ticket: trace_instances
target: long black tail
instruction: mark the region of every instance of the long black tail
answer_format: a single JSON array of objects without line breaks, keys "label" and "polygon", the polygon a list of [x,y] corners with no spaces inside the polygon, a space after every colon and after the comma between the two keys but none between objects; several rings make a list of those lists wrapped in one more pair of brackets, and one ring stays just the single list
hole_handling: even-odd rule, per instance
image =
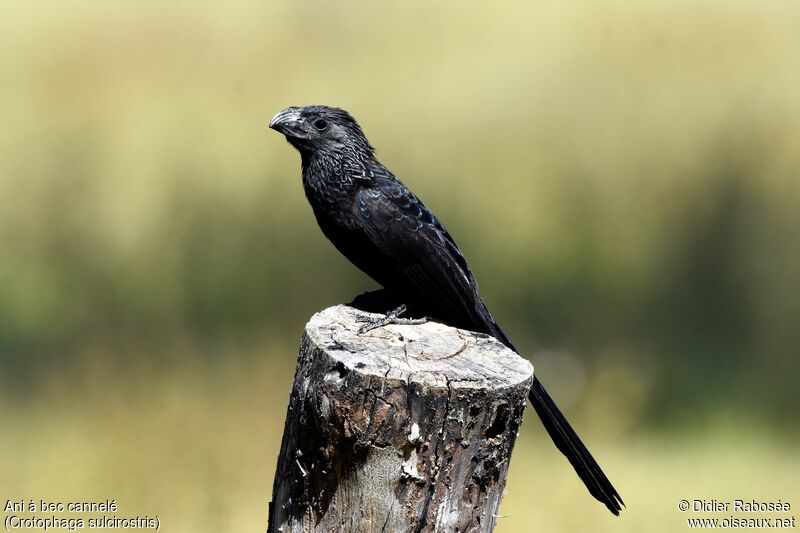
[{"label": "long black tail", "polygon": [[624,503],[611,483],[540,382],[535,377],[529,395],[529,399],[557,448],[565,455],[591,494],[608,508],[614,515],[618,515]]},{"label": "long black tail", "polygon": [[[567,458],[591,494],[614,514],[618,516],[624,503],[611,483],[538,379],[535,376],[529,395],[529,399],[555,445]],[[477,309],[481,319],[479,324],[487,329],[488,333],[495,337],[511,349],[519,353],[491,315],[483,302],[479,300],[480,304]]]}]

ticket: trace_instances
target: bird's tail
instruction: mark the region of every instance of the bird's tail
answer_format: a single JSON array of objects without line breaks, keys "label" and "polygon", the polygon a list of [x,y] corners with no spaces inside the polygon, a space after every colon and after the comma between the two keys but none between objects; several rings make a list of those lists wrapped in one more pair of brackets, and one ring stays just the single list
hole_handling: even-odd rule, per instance
[{"label": "bird's tail", "polygon": [[591,494],[608,508],[614,515],[618,515],[624,503],[615,489],[593,457],[582,442],[538,379],[534,378],[533,384],[529,393],[529,399],[557,448],[565,455]]},{"label": "bird's tail", "polygon": [[[624,503],[611,483],[538,379],[535,376],[529,395],[529,399],[555,445],[567,458],[591,494],[608,508],[614,515],[618,515]],[[511,349],[519,353],[488,311],[484,303],[479,299],[478,313],[481,320],[477,323],[483,326],[488,332]]]}]

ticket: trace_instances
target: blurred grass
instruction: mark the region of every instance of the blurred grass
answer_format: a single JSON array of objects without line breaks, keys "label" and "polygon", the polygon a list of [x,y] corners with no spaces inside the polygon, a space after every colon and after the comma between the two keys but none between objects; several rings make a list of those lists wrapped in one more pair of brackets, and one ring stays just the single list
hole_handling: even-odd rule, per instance
[{"label": "blurred grass", "polygon": [[527,530],[524,517],[546,531],[577,528],[660,531],[683,527],[673,506],[695,488],[710,497],[796,497],[787,476],[798,474],[796,451],[800,329],[800,218],[796,207],[800,194],[799,6],[793,2],[537,2],[506,1],[486,5],[299,1],[209,3],[0,2],[0,414],[3,424],[0,488],[23,497],[117,497],[127,509],[162,513],[170,531],[240,531],[263,526],[297,339],[311,313],[374,286],[324,242],[302,194],[297,154],[265,126],[271,115],[287,105],[323,103],[345,107],[358,117],[382,159],[435,210],[469,257],[488,303],[604,460],[631,509],[618,521],[602,519],[531,420],[525,426],[514,460],[501,530]]},{"label": "blurred grass", "polygon": [[[119,516],[159,515],[164,532],[263,531],[292,371],[289,363],[295,346],[270,346],[286,356],[283,364],[263,357],[266,346],[260,342],[226,355],[230,347],[213,347],[216,357],[153,365],[126,372],[98,357],[91,366],[44,377],[33,399],[21,405],[6,397],[0,407],[0,416],[8,429],[0,443],[0,471],[4,497],[44,499],[50,501],[103,501],[116,498]],[[793,439],[775,439],[764,426],[745,425],[731,412],[703,431],[638,434],[614,432],[614,425],[584,433],[628,505],[616,519],[588,495],[530,410],[526,416],[513,459],[497,531],[676,531],[686,529],[686,517],[729,515],[680,513],[676,506],[681,499],[760,499],[766,501],[800,501],[800,490],[796,482],[800,458]]]}]

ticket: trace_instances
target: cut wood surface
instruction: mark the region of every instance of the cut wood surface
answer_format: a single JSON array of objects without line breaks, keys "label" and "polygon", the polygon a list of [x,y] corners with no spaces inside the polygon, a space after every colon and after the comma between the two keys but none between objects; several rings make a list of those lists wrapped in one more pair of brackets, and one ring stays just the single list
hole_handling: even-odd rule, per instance
[{"label": "cut wood surface", "polygon": [[359,335],[360,317],[380,317],[342,304],[315,314],[306,326],[300,348],[270,505],[269,531],[491,531],[494,527],[513,447],[533,376],[531,364],[489,336],[452,328],[432,321],[421,325],[389,325]]}]

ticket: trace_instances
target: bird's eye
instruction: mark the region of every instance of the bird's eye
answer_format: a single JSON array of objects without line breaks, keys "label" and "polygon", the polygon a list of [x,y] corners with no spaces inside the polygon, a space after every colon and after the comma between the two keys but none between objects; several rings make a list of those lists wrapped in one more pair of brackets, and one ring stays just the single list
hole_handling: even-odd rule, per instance
[{"label": "bird's eye", "polygon": [[328,126],[328,124],[326,120],[320,118],[316,120],[312,123],[317,130],[321,131],[325,130]]}]

